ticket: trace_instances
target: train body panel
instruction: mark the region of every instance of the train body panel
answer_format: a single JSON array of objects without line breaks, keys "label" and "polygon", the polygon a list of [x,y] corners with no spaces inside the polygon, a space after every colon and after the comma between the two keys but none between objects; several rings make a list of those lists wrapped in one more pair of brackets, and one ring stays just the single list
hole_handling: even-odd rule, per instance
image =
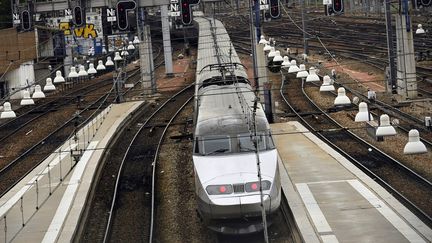
[{"label": "train body panel", "polygon": [[[216,231],[229,234],[238,234],[255,232],[262,229],[262,213],[260,188],[262,188],[264,207],[267,214],[272,214],[279,208],[281,197],[281,189],[278,165],[278,154],[272,139],[270,128],[262,107],[256,98],[255,93],[248,80],[245,68],[241,63],[239,58],[222,23],[217,20],[202,17],[198,17],[194,19],[198,26],[199,32],[195,95],[195,122],[193,159],[195,175],[195,183],[199,213],[210,228]],[[257,158],[259,158],[261,171],[261,184],[258,176],[257,165]]]}]

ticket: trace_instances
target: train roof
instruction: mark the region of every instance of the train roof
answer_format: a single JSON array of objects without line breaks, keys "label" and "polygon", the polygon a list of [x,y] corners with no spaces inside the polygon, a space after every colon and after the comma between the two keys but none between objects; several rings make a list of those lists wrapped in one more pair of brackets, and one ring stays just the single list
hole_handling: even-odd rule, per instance
[{"label": "train roof", "polygon": [[[236,83],[238,84],[226,85],[224,86],[212,85],[204,87],[199,90],[198,105],[199,112],[198,114],[195,132],[195,136],[223,135],[226,134],[232,134],[249,133],[249,124],[253,123],[251,113],[254,103],[255,95],[248,84],[242,83]],[[269,126],[263,110],[259,102],[256,114],[257,131],[265,132],[269,130]],[[243,106],[240,102],[241,98],[244,101]]]},{"label": "train roof", "polygon": [[[233,76],[243,78],[247,80],[247,75],[245,69],[241,64],[240,58],[238,56],[227,32],[222,22],[213,18],[197,17],[194,19],[198,26],[199,32],[198,54],[197,61],[196,81],[199,86],[205,81],[221,75],[218,67],[222,66],[229,71],[228,73]],[[237,64],[234,66],[230,65],[232,64]]]}]

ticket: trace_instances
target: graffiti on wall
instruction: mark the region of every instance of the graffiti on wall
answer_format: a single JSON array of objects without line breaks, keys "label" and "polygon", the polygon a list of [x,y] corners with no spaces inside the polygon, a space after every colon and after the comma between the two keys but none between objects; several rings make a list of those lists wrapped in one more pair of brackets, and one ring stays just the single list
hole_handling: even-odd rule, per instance
[{"label": "graffiti on wall", "polygon": [[98,36],[94,24],[86,24],[85,26],[79,27],[74,27],[72,30],[72,25],[68,22],[61,22],[59,25],[59,29],[63,31],[66,36],[71,35],[73,30],[73,34],[77,37],[81,37],[86,39],[92,37],[90,38],[95,38]]}]

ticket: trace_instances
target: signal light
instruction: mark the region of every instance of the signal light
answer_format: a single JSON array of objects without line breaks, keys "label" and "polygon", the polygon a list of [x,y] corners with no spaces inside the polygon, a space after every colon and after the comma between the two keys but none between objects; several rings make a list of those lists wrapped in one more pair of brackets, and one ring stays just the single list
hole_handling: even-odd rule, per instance
[{"label": "signal light", "polygon": [[118,26],[120,30],[125,30],[129,27],[128,18],[128,13],[136,8],[136,4],[135,1],[119,1],[117,4],[117,20]]},{"label": "signal light", "polygon": [[82,26],[84,23],[83,19],[83,15],[82,10],[80,6],[76,6],[75,8],[74,6],[73,13],[73,21],[76,26]]},{"label": "signal light", "polygon": [[278,18],[280,16],[279,1],[280,0],[270,0],[270,16],[273,18]]},{"label": "signal light", "polygon": [[199,0],[181,0],[181,13],[182,23],[185,25],[190,25],[192,21],[192,14],[191,7],[194,5],[199,4]]},{"label": "signal light", "polygon": [[32,26],[31,19],[31,15],[29,11],[28,10],[24,10],[21,14],[22,22],[22,29],[25,31],[27,31],[31,29],[31,24]]},{"label": "signal light", "polygon": [[343,0],[333,0],[332,6],[333,10],[334,13],[337,14],[342,14],[344,11]]}]

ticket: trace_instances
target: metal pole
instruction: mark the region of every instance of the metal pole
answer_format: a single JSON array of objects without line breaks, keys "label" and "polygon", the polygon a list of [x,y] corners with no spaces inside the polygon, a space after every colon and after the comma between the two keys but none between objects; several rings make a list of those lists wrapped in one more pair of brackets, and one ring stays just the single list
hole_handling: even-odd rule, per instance
[{"label": "metal pole", "polygon": [[413,35],[410,24],[411,25],[408,8],[408,3],[405,1],[403,4],[403,11],[397,15],[396,21],[397,39],[397,67],[398,65],[397,74],[397,84],[398,94],[402,95],[403,99],[413,99],[417,98],[416,68],[415,65],[414,50]]},{"label": "metal pole", "polygon": [[116,96],[116,103],[120,103],[120,97],[118,83],[119,76],[118,61],[115,61],[115,70],[116,76],[114,78],[114,84]]},{"label": "metal pole", "polygon": [[392,0],[385,0],[385,8],[386,24],[387,36],[388,56],[390,72],[390,79],[391,89],[392,91],[396,90],[397,85],[396,84],[396,73],[395,58],[396,56],[394,47],[393,36],[392,22],[391,15],[391,10],[390,1]]},{"label": "metal pole", "polygon": [[301,0],[302,2],[302,20],[303,38],[304,50],[304,54],[308,55],[309,54],[308,45],[308,39],[306,31],[306,24],[307,18],[306,11],[305,0]]},{"label": "metal pole", "polygon": [[256,42],[254,30],[253,25],[254,27],[253,11],[252,6],[250,1],[254,1],[255,0],[251,0],[249,1],[250,17],[250,31],[252,48],[253,66],[253,70],[255,85],[257,91],[259,91],[259,83],[257,71],[257,54],[256,56],[257,51],[256,50],[256,46],[257,42]]},{"label": "metal pole", "polygon": [[[257,105],[258,100],[259,88],[259,82],[257,72],[257,49],[256,51],[257,42],[255,38],[255,36],[253,24],[254,24],[253,17],[253,11],[250,0],[249,2],[250,18],[250,31],[252,46],[253,64],[254,78],[256,87],[255,92],[256,92],[257,98],[254,103],[254,115],[253,115],[255,132],[254,141],[255,146],[256,150],[256,156],[258,171],[260,185],[261,197],[261,204],[262,216],[264,232],[264,238],[266,243],[269,243],[268,238],[267,225],[265,211],[265,205],[263,204],[263,200],[261,183],[260,164],[257,144],[256,135],[255,113]],[[259,15],[259,1],[255,1],[255,3],[258,3],[253,6],[258,9],[258,13]]]},{"label": "metal pole", "polygon": [[[260,40],[261,35],[261,31],[260,14],[260,2],[261,1],[257,0],[254,3],[255,21],[255,25],[256,35],[257,39],[255,40]],[[257,43],[255,42],[254,44],[256,45]]]},{"label": "metal pole", "polygon": [[268,238],[267,223],[265,208],[264,201],[264,195],[262,189],[262,180],[260,163],[259,150],[259,146],[257,137],[256,118],[256,113],[258,100],[256,98],[254,102],[252,117],[253,121],[253,135],[253,142],[255,149],[256,160],[257,166],[257,170],[259,183],[260,195],[260,201],[262,217],[263,222],[264,238],[265,242],[267,243],[269,242]]},{"label": "metal pole", "polygon": [[162,28],[163,40],[164,51],[165,65],[165,72],[167,76],[173,76],[173,69],[172,54],[171,47],[170,32],[168,20],[168,6],[166,5],[160,5],[161,11]]},{"label": "metal pole", "polygon": [[[150,25],[142,25],[143,33],[143,39],[139,45],[140,65],[141,78],[142,86],[144,94],[148,95],[156,92],[156,86],[153,75],[153,61],[151,44],[150,29]],[[144,9],[140,7],[141,22],[146,21],[145,16]]]}]

